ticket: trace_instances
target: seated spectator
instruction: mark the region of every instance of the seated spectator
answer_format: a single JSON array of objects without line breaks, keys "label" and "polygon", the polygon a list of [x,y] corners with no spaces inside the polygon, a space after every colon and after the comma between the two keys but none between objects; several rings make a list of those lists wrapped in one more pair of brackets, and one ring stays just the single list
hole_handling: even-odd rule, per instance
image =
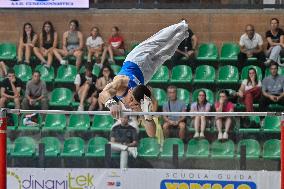
[{"label": "seated spectator", "polygon": [[0,77],[5,78],[7,75],[7,69],[6,65],[4,61],[0,61]]},{"label": "seated spectator", "polygon": [[41,109],[43,110],[47,110],[48,108],[48,98],[47,96],[48,94],[46,86],[46,83],[40,79],[41,75],[40,72],[36,71],[33,73],[32,80],[29,81],[26,86],[25,96],[22,102],[22,108],[25,109],[33,109],[37,102],[40,102]]},{"label": "seated spectator", "polygon": [[63,60],[62,56],[66,57],[72,55],[76,57],[76,66],[79,71],[82,62],[83,48],[83,35],[79,30],[79,22],[76,20],[71,20],[69,23],[69,30],[65,32],[64,31],[62,42],[62,49],[54,49],[54,54],[60,63],[64,65],[68,63],[67,62],[66,60]]},{"label": "seated spectator", "polygon": [[[172,58],[172,60],[174,64],[183,57],[190,58],[192,59],[195,58],[195,53],[197,48],[198,42],[197,36],[196,36],[193,32],[189,27],[188,31],[189,35],[190,36],[183,41],[182,41]],[[185,20],[184,18],[183,20]]]},{"label": "seated spectator", "polygon": [[8,78],[7,78],[2,81],[1,88],[1,89],[0,108],[4,108],[8,102],[12,101],[15,103],[15,107],[16,109],[20,109],[20,100],[21,96],[20,94],[23,84],[21,80],[15,76],[15,74],[14,70],[10,69],[9,71],[8,69]]},{"label": "seated spectator", "polygon": [[255,69],[254,68],[250,68],[248,71],[248,74],[247,79],[245,79],[243,80],[238,92],[235,94],[239,97],[240,97],[244,104],[247,112],[254,112],[253,105],[254,100],[259,99],[261,94],[261,81],[258,81],[258,77]]},{"label": "seated spectator", "polygon": [[[104,65],[101,70],[99,76],[99,77],[96,83],[97,92],[100,93],[105,87],[105,86],[111,82],[112,82],[113,79],[115,75],[114,75],[113,71],[109,65]],[[103,105],[99,100],[99,110],[102,110],[103,109]]]},{"label": "seated spectator", "polygon": [[[57,33],[54,28],[52,23],[50,21],[46,21],[43,25],[42,30],[39,37],[39,47],[34,47],[34,52],[38,59],[39,58],[40,60],[42,65],[47,66],[45,67],[50,68],[52,64],[53,58],[53,49],[57,48],[58,42],[58,37]],[[46,59],[45,57],[47,57],[47,61]]]},{"label": "seated spectator", "polygon": [[125,55],[124,39],[120,36],[119,32],[119,28],[116,26],[115,25],[112,29],[112,36],[109,38],[108,42],[108,46],[105,47],[103,53],[101,61],[101,64],[103,64],[106,58],[108,52],[109,56],[109,63],[115,63],[114,58],[114,56],[121,56]]},{"label": "seated spectator", "polygon": [[[200,90],[198,94],[198,98],[196,103],[195,101],[191,106],[190,111],[193,112],[209,112],[211,108],[211,107],[210,103],[208,103],[206,98],[206,94],[204,90]],[[191,118],[195,121],[194,122],[195,133],[193,137],[194,138],[205,138],[204,133],[206,126],[206,122],[207,120],[205,116],[196,116]]]},{"label": "seated spectator", "polygon": [[[88,55],[87,62],[90,63],[92,62],[92,57],[95,56],[97,64],[98,63],[102,62],[99,59],[103,51],[103,47],[104,43],[102,37],[100,36],[99,29],[97,27],[93,27],[91,30],[91,35],[87,38],[86,43],[86,44],[88,51]],[[100,68],[102,65],[103,64],[100,64]]]},{"label": "seated spectator", "polygon": [[265,112],[269,110],[268,109],[269,104],[277,104],[284,105],[284,76],[279,75],[278,72],[278,64],[275,62],[271,62],[270,67],[269,66],[271,76],[265,77],[262,82],[262,93],[261,97],[259,101],[259,107],[261,112]]},{"label": "seated spectator", "polygon": [[76,89],[75,99],[80,101],[80,104],[78,108],[78,111],[84,111],[84,104],[85,100],[87,100],[89,104],[90,102],[89,111],[93,111],[95,108],[97,104],[98,99],[97,98],[97,92],[96,85],[97,77],[91,73],[93,68],[91,64],[87,64],[85,73],[77,74],[74,82]]},{"label": "seated spectator", "polygon": [[23,55],[25,58],[24,63],[29,64],[30,64],[30,60],[32,51],[33,49],[36,45],[38,37],[36,33],[34,32],[33,27],[30,23],[25,23],[23,27],[23,30],[22,34],[19,39],[18,52],[18,56],[17,61],[18,63],[22,63],[23,61]]},{"label": "seated spectator", "polygon": [[111,149],[115,151],[119,151],[121,152],[120,157],[120,167],[123,168],[127,168],[128,160],[128,155],[130,154],[135,158],[137,157],[137,153],[138,135],[136,129],[132,126],[128,124],[128,120],[129,120],[127,116],[120,118],[120,123],[113,126],[113,127],[110,134],[110,139]]},{"label": "seated spectator", "polygon": [[[174,86],[169,86],[167,90],[168,98],[169,99],[163,106],[163,112],[185,112],[186,110],[186,106],[185,102],[182,101],[177,99],[177,88]],[[185,120],[186,120],[184,116],[163,116],[164,120],[163,128],[164,134],[165,137],[169,137],[169,134],[170,128],[179,128],[179,137],[182,139],[186,138],[185,137],[185,131],[186,125]]]},{"label": "seated spectator", "polygon": [[[226,116],[216,116],[216,125],[218,132],[218,140],[224,139],[228,139],[228,133],[230,128],[232,124],[232,117]],[[228,101],[228,97],[229,95],[228,91],[224,90],[221,90],[219,94],[219,102],[218,100],[215,104],[215,108],[216,112],[233,112],[234,110],[234,105],[233,103]],[[222,135],[222,128],[224,124],[225,126],[225,131]]]},{"label": "seated spectator", "polygon": [[254,26],[250,24],[248,25],[246,25],[246,29],[244,34],[241,36],[239,44],[240,46],[240,52],[238,55],[238,63],[242,65],[244,65],[244,64],[248,58],[252,57],[256,57],[262,64],[265,60],[265,55],[263,49],[263,41],[261,36],[257,33],[255,33]]},{"label": "seated spectator", "polygon": [[279,63],[280,63],[280,56],[284,54],[284,49],[283,51],[284,43],[284,31],[280,28],[279,27],[279,20],[276,18],[272,18],[270,21],[271,28],[266,33],[266,38],[268,42],[267,50],[266,55],[268,58],[266,62],[265,60],[265,65],[268,66],[273,61]]}]

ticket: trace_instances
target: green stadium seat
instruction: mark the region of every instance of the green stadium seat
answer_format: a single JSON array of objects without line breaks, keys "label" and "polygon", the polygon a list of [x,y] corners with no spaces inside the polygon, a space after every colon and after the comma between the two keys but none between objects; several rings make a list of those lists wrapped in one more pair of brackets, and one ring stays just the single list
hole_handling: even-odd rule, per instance
[{"label": "green stadium seat", "polygon": [[0,46],[0,60],[3,61],[15,61],[17,57],[17,53],[16,44],[12,43],[1,43]]},{"label": "green stadium seat", "polygon": [[156,138],[144,138],[139,141],[138,150],[138,156],[142,158],[157,158],[159,156],[160,150],[160,146]]},{"label": "green stadium seat", "polygon": [[14,148],[12,152],[11,151],[11,156],[16,157],[35,157],[37,154],[37,147],[36,143],[34,139],[30,137],[18,137],[14,142]]},{"label": "green stadium seat", "polygon": [[264,118],[263,127],[263,131],[267,133],[276,133],[274,132],[278,133],[280,132],[281,118],[282,117],[272,116],[267,116]]},{"label": "green stadium seat", "polygon": [[109,115],[95,115],[94,117],[93,124],[91,128],[92,131],[96,131],[109,132],[111,129],[114,123],[113,117]]},{"label": "green stadium seat", "polygon": [[168,138],[164,141],[163,148],[161,153],[161,157],[164,158],[171,158],[173,155],[173,145],[177,144],[178,146],[178,155],[179,157],[183,157],[184,153],[184,144],[182,140],[178,138]]},{"label": "green stadium seat", "polygon": [[[241,127],[243,128],[239,128],[239,132],[246,133],[259,133],[260,131],[260,127],[259,128],[255,127],[250,128],[252,127],[245,128]],[[253,125],[256,126],[256,125],[260,126],[260,118],[259,116],[250,116],[248,120],[249,121],[249,125]]]},{"label": "green stadium seat", "polygon": [[32,77],[32,70],[30,66],[28,65],[22,64],[18,64],[20,65],[15,65],[13,69],[14,69],[16,77],[20,78],[23,82],[25,82],[29,81]]},{"label": "green stadium seat", "polygon": [[240,51],[240,48],[238,44],[234,43],[224,43],[222,46],[221,50],[220,61],[223,62],[236,62],[238,58],[238,55]]},{"label": "green stadium seat", "polygon": [[260,145],[258,141],[253,139],[245,139],[241,140],[238,144],[237,155],[238,159],[240,156],[240,150],[242,145],[245,145],[246,147],[246,158],[251,159],[258,159],[260,155]]},{"label": "green stadium seat", "polygon": [[262,71],[260,67],[251,65],[249,66],[245,66],[242,70],[240,84],[245,78],[246,80],[248,75],[248,71],[250,68],[254,68],[256,70],[257,76],[259,81],[262,81]]},{"label": "green stadium seat", "polygon": [[23,120],[26,114],[22,114],[21,116],[19,125],[18,130],[23,131],[37,131],[37,133],[40,129],[42,124],[42,118],[41,114],[36,115],[38,116],[38,121],[37,125],[33,126],[28,126],[23,124]]},{"label": "green stadium seat", "polygon": [[131,45],[131,50],[132,50],[140,44],[140,42],[132,42]]},{"label": "green stadium seat", "polygon": [[90,125],[90,119],[89,115],[80,115],[74,114],[70,116],[70,119],[69,124],[67,128],[68,131],[87,131],[89,129]]},{"label": "green stadium seat", "polygon": [[198,97],[198,94],[200,90],[204,90],[206,94],[207,98],[207,101],[212,105],[214,105],[214,96],[213,92],[209,89],[203,88],[199,89],[197,89],[193,92],[192,97],[192,102],[196,102]]},{"label": "green stadium seat", "polygon": [[217,46],[213,43],[203,43],[205,44],[201,44],[199,47],[197,58],[197,60],[202,61],[217,61],[218,57],[218,51]]},{"label": "green stadium seat", "polygon": [[117,62],[123,62],[125,60],[126,56],[122,55],[123,56],[114,56],[114,60]]},{"label": "green stadium seat", "polygon": [[88,144],[86,156],[89,157],[97,157],[101,158],[105,157],[105,145],[109,142],[106,138],[102,137],[97,137],[90,139]]},{"label": "green stadium seat", "polygon": [[40,65],[36,66],[35,70],[40,72],[41,76],[41,79],[47,83],[52,83],[54,79],[54,68],[52,67],[48,68],[44,66]]},{"label": "green stadium seat", "polygon": [[154,97],[155,97],[158,102],[158,105],[161,106],[166,103],[168,98],[167,99],[167,95],[165,91],[165,90],[158,88],[153,88],[152,92]]},{"label": "green stadium seat", "polygon": [[115,75],[117,75],[121,69],[121,66],[117,65],[111,65],[111,67]]},{"label": "green stadium seat", "polygon": [[75,78],[77,73],[77,68],[73,65],[67,64],[69,65],[63,65],[59,66],[58,70],[57,71],[57,75],[55,79],[55,82],[59,84],[62,83],[70,83],[68,84],[74,83]]},{"label": "green stadium seat", "polygon": [[153,76],[151,80],[150,81],[150,82],[155,83],[167,83],[169,79],[169,68],[168,70],[167,66],[161,66],[156,72]]},{"label": "green stadium seat", "polygon": [[7,129],[10,130],[16,130],[18,128],[19,122],[19,118],[17,114],[9,114],[12,116],[9,116],[13,121],[14,124],[13,125],[9,125],[9,121],[7,124]]},{"label": "green stadium seat", "polygon": [[[284,76],[284,67],[279,66],[278,69],[278,74]],[[270,76],[271,75],[269,69],[270,68],[266,68],[265,73],[265,77]]]},{"label": "green stadium seat", "polygon": [[170,81],[172,83],[191,83],[192,79],[192,71],[191,67],[190,67],[186,65],[180,65],[173,67],[172,72],[172,73]]},{"label": "green stadium seat", "polygon": [[50,106],[53,107],[63,107],[65,108],[70,107],[73,100],[73,94],[71,90],[66,88],[57,88],[52,91],[50,96],[51,96],[49,103]]},{"label": "green stadium seat", "polygon": [[93,68],[92,73],[98,77],[100,72],[100,67],[96,65],[94,65]]},{"label": "green stadium seat", "polygon": [[211,146],[211,154],[212,158],[217,158],[228,159],[226,158],[230,159],[234,158],[234,150],[235,150],[233,141],[229,140],[228,140],[224,142],[217,140],[213,142]]},{"label": "green stadium seat", "polygon": [[177,98],[182,101],[186,103],[187,104],[191,103],[190,102],[190,94],[188,90],[181,88],[177,88]]},{"label": "green stadium seat", "polygon": [[213,66],[206,65],[202,65],[197,67],[195,73],[195,77],[193,81],[194,84],[203,83],[214,84],[215,78],[215,70]]},{"label": "green stadium seat", "polygon": [[13,150],[13,145],[10,139],[11,138],[7,138],[7,142],[6,140],[7,144],[6,153],[7,155],[11,155],[10,154]]},{"label": "green stadium seat", "polygon": [[47,157],[58,157],[60,155],[61,151],[61,143],[58,138],[54,137],[45,137],[41,139],[40,142],[44,144],[44,155]]},{"label": "green stadium seat", "polygon": [[61,157],[82,157],[84,153],[84,140],[82,138],[78,137],[72,137],[70,138],[69,138],[64,141],[63,150],[61,154]]},{"label": "green stadium seat", "polygon": [[281,150],[280,152],[281,146],[281,141],[277,139],[271,139],[267,141],[266,141],[263,146],[263,158],[266,159],[280,159]]},{"label": "green stadium seat", "polygon": [[66,127],[66,116],[62,114],[47,114],[47,115],[45,119],[45,124],[42,128],[42,131],[55,131],[60,132],[60,131],[62,132]]},{"label": "green stadium seat", "polygon": [[218,72],[217,79],[217,83],[222,85],[223,84],[227,83],[230,84],[234,84],[238,83],[239,77],[239,73],[237,67],[229,65],[224,66],[220,67]]},{"label": "green stadium seat", "polygon": [[205,158],[209,157],[209,142],[205,139],[191,139],[188,143],[188,145],[186,155],[187,158]]}]

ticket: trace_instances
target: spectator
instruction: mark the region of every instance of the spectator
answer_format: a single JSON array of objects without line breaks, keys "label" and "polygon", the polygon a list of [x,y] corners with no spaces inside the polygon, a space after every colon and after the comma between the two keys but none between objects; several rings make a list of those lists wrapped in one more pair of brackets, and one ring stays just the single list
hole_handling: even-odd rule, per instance
[{"label": "spectator", "polygon": [[30,64],[30,60],[32,51],[36,44],[38,37],[36,33],[35,33],[31,24],[32,23],[25,23],[23,27],[23,30],[22,34],[19,39],[18,54],[17,62],[21,64],[23,60],[23,56],[25,56],[25,58],[24,63],[29,64]]},{"label": "spectator", "polygon": [[9,71],[8,69],[8,78],[7,78],[2,81],[1,89],[0,108],[4,108],[9,101],[14,101],[15,105],[15,108],[18,109],[20,108],[20,93],[23,85],[21,80],[15,76],[15,74],[14,70],[10,69]]},{"label": "spectator", "polygon": [[121,56],[125,55],[124,39],[120,36],[119,32],[119,28],[116,26],[115,25],[112,29],[112,36],[109,38],[108,42],[108,46],[105,47],[103,53],[101,61],[101,64],[103,64],[106,58],[107,54],[108,52],[109,54],[109,63],[115,63],[114,58],[114,56]]},{"label": "spectator", "polygon": [[62,49],[54,49],[54,54],[56,57],[60,62],[60,63],[64,65],[67,64],[66,60],[63,60],[62,56],[66,57],[72,55],[76,57],[76,66],[79,71],[81,65],[83,52],[83,36],[81,32],[79,30],[79,22],[76,20],[71,20],[69,23],[69,30],[65,32],[64,31],[62,42]]},{"label": "spectator", "polygon": [[[58,37],[57,33],[54,28],[52,23],[50,21],[46,21],[43,25],[42,30],[39,37],[39,48],[37,47],[34,48],[34,52],[36,56],[40,59],[42,65],[47,66],[45,67],[50,68],[52,64],[53,58],[53,49],[57,48],[58,42]],[[47,60],[44,58],[47,57]]]},{"label": "spectator", "polygon": [[[209,112],[211,108],[211,107],[210,103],[208,103],[206,98],[206,94],[204,90],[200,90],[198,94],[198,98],[196,103],[195,101],[191,106],[190,112]],[[206,126],[206,122],[207,120],[205,116],[195,116],[194,118],[193,116],[194,123],[195,133],[193,137],[194,138],[205,138],[204,133]]]},{"label": "spectator", "polygon": [[0,61],[0,77],[5,78],[7,75],[7,68],[4,61]]},{"label": "spectator", "polygon": [[[218,140],[224,139],[228,139],[228,132],[232,124],[232,118],[228,116],[216,116],[216,125],[218,132]],[[233,103],[228,101],[228,97],[229,95],[228,91],[224,90],[221,90],[219,94],[219,102],[218,100],[215,104],[215,108],[216,112],[233,112],[234,110],[234,105]],[[225,131],[222,135],[222,128],[224,124],[225,126]]]},{"label": "spectator", "polygon": [[274,103],[282,105],[284,105],[284,76],[279,75],[278,72],[278,64],[275,62],[271,62],[270,67],[269,66],[271,76],[265,77],[262,82],[262,95],[260,99],[259,104],[260,111],[264,112],[267,111],[269,104]]},{"label": "spectator", "polygon": [[243,80],[238,92],[237,91],[236,95],[241,98],[245,106],[247,112],[252,112],[254,111],[253,107],[253,103],[255,99],[259,99],[261,94],[261,81],[258,81],[258,77],[255,69],[254,68],[250,68],[248,71],[248,74],[247,79],[245,79]]},{"label": "spectator", "polygon": [[46,83],[40,79],[41,74],[37,71],[36,71],[33,73],[32,80],[29,81],[26,86],[25,96],[22,102],[22,108],[25,109],[30,109],[35,106],[37,102],[40,102],[41,109],[43,110],[47,110],[48,108],[48,101],[47,92]]},{"label": "spectator", "polygon": [[271,27],[269,31],[266,32],[266,38],[268,42],[267,50],[266,55],[268,58],[266,62],[265,60],[265,65],[269,66],[269,65],[271,62],[272,61],[279,63],[280,63],[280,55],[283,55],[284,53],[283,49],[284,45],[284,31],[280,28],[279,27],[279,20],[276,18],[272,18],[270,21],[270,23]]},{"label": "spectator", "polygon": [[[198,43],[198,41],[197,37],[190,28],[189,30],[188,28],[189,37],[182,41],[172,58],[172,60],[174,64],[183,57],[190,58],[195,58],[195,54]],[[181,19],[184,20],[186,19]]]},{"label": "spectator", "polygon": [[246,25],[246,27],[245,34],[242,35],[240,39],[239,46],[240,44],[240,52],[238,55],[238,63],[242,65],[244,65],[244,64],[247,59],[248,58],[252,57],[256,57],[258,60],[259,61],[263,63],[265,60],[265,55],[263,49],[263,41],[261,36],[257,33],[255,33],[254,26],[250,24],[248,25]]},{"label": "spectator", "polygon": [[90,104],[89,109],[89,111],[90,111],[94,110],[97,104],[97,92],[96,85],[97,77],[94,75],[92,73],[93,66],[91,64],[87,64],[85,73],[77,74],[74,82],[76,89],[75,99],[80,101],[80,104],[78,108],[78,111],[84,111],[84,103],[86,99]]},{"label": "spectator", "polygon": [[[163,106],[163,112],[184,112],[186,111],[186,107],[185,102],[178,100],[177,99],[177,88],[174,86],[169,86],[167,90],[167,92],[169,100]],[[186,129],[185,117],[183,116],[164,116],[164,122],[163,127],[164,135],[165,137],[169,137],[169,132],[170,128],[174,127],[174,128],[178,127],[179,129],[179,137],[182,139],[186,138],[185,137],[185,127]]]},{"label": "spectator", "polygon": [[[92,57],[95,56],[97,64],[98,63],[100,63],[99,58],[103,51],[103,47],[104,43],[102,37],[100,36],[99,29],[97,27],[93,27],[91,30],[91,34],[88,38],[87,37],[86,44],[88,51],[88,57],[87,62],[91,63],[92,61]],[[100,64],[100,68],[102,65],[103,64]]]},{"label": "spectator", "polygon": [[120,123],[116,125],[114,125],[111,131],[110,135],[110,139],[111,149],[115,151],[121,151],[120,158],[120,167],[123,168],[127,168],[128,160],[128,155],[130,154],[135,158],[137,157],[137,153],[138,135],[136,129],[132,126],[128,124],[128,118],[127,116],[125,117],[121,117],[120,119]]},{"label": "spectator", "polygon": [[[96,83],[97,93],[100,93],[105,87],[105,86],[111,82],[112,82],[113,79],[115,75],[114,75],[113,71],[109,65],[104,65],[101,70],[99,76],[99,77]],[[102,110],[103,109],[103,105],[99,100],[99,110]]]}]

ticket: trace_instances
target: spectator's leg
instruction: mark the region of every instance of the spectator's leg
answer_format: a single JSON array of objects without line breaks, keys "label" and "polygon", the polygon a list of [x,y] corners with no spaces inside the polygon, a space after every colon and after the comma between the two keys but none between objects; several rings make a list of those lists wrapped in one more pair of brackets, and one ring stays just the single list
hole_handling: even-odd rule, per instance
[{"label": "spectator's leg", "polygon": [[15,108],[16,109],[20,109],[20,97],[16,97],[18,98],[14,98]]},{"label": "spectator's leg", "polygon": [[98,63],[102,63],[101,62],[100,58],[101,59],[100,57],[102,53],[100,50],[95,50],[94,57],[95,55],[96,63],[100,64]]},{"label": "spectator's leg", "polygon": [[242,67],[244,66],[247,59],[247,55],[245,53],[241,52],[238,54],[238,64],[241,68]]},{"label": "spectator's leg", "polygon": [[114,62],[114,55],[113,50],[111,46],[109,46],[108,49],[108,51],[110,58],[111,61]]},{"label": "spectator's leg", "polygon": [[199,116],[195,116],[194,119],[194,125],[195,133],[193,137],[194,138],[198,138],[199,136],[199,130],[201,119],[201,117]]},{"label": "spectator's leg", "polygon": [[48,110],[48,99],[46,98],[42,98],[40,103],[42,111],[43,110]]},{"label": "spectator's leg", "polygon": [[80,103],[79,107],[80,105],[80,107],[84,107],[84,102],[88,94],[89,88],[90,90],[90,85],[88,84],[83,84],[85,85],[81,86],[78,92]]},{"label": "spectator's leg", "polygon": [[42,63],[47,63],[47,62],[44,57],[42,52],[41,52],[40,48],[36,47],[33,48],[34,53],[36,56],[41,62]]},{"label": "spectator's leg", "polygon": [[261,96],[259,102],[259,108],[260,112],[266,112],[268,109],[269,104],[273,103],[272,102],[270,99],[262,95]]},{"label": "spectator's leg", "polygon": [[167,138],[169,137],[169,130],[171,125],[167,122],[164,122],[163,127],[164,137]]},{"label": "spectator's leg", "polygon": [[97,106],[98,100],[96,97],[91,97],[90,100],[91,102],[88,110],[90,111],[94,111],[96,106]]},{"label": "spectator's leg", "polygon": [[82,61],[82,56],[83,52],[78,50],[79,51],[75,51],[73,55],[76,57],[76,66],[78,71],[79,71]]},{"label": "spectator's leg", "polygon": [[228,133],[230,128],[232,124],[232,118],[231,117],[227,117],[225,121],[225,131],[223,135],[223,139],[228,139]]},{"label": "spectator's leg", "polygon": [[92,58],[94,54],[94,49],[90,48],[88,49],[87,62],[92,62]]},{"label": "spectator's leg", "polygon": [[5,97],[1,97],[0,100],[0,108],[5,108],[6,107],[6,103],[8,100],[9,99]]},{"label": "spectator's leg", "polygon": [[47,64],[49,68],[52,66],[53,58],[54,54],[53,51],[51,51],[47,53]]},{"label": "spectator's leg", "polygon": [[2,77],[3,77],[7,75],[7,69],[5,63],[2,61],[0,61],[0,68]]},{"label": "spectator's leg", "polygon": [[266,62],[266,57],[264,52],[262,50],[261,52],[253,54],[253,57],[256,57],[259,62],[261,62],[260,67],[263,67],[265,60]]},{"label": "spectator's leg", "polygon": [[53,49],[53,52],[58,61],[61,62],[63,60],[62,55],[65,56],[69,55],[68,54],[68,52],[62,49]]},{"label": "spectator's leg", "polygon": [[173,66],[177,65],[178,61],[183,57],[183,55],[177,52],[176,51],[172,57],[171,56],[171,60],[172,66]]},{"label": "spectator's leg", "polygon": [[101,58],[101,65],[103,65],[106,59],[107,54],[108,50],[108,47],[104,47],[103,52]]},{"label": "spectator's leg", "polygon": [[19,45],[18,50],[18,55],[17,60],[18,62],[22,62],[23,60],[23,52],[25,48],[25,46],[23,45]]},{"label": "spectator's leg", "polygon": [[216,125],[218,133],[218,140],[222,139],[222,118],[216,118]]},{"label": "spectator's leg", "polygon": [[29,101],[26,97],[23,99],[21,106],[22,104],[22,109],[27,110],[31,109],[30,108]]},{"label": "spectator's leg", "polygon": [[179,130],[179,138],[183,140],[185,139],[185,132],[186,126],[185,122],[181,122],[178,124]]},{"label": "spectator's leg", "polygon": [[282,47],[279,45],[275,46],[274,46],[271,51],[269,58],[269,59],[274,61],[275,62],[280,62],[280,54]]},{"label": "spectator's leg", "polygon": [[32,48],[30,47],[26,47],[25,50],[25,62],[29,64],[30,62]]},{"label": "spectator's leg", "polygon": [[206,117],[205,116],[201,116],[201,124],[200,137],[203,138],[204,137],[204,133],[206,126]]},{"label": "spectator's leg", "polygon": [[252,93],[246,93],[244,96],[244,101],[245,107],[247,112],[253,112],[253,97]]}]

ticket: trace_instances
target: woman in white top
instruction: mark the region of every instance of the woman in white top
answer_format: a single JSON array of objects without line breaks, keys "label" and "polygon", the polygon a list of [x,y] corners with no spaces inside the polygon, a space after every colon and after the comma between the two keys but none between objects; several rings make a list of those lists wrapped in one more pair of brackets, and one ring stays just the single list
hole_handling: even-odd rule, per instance
[{"label": "woman in white top", "polygon": [[258,81],[258,77],[257,76],[256,71],[254,68],[250,68],[248,71],[248,78],[243,80],[238,92],[236,93],[242,100],[246,108],[246,111],[249,112],[253,112],[253,103],[254,99],[256,99],[260,98],[261,94],[261,81]]},{"label": "woman in white top", "polygon": [[97,64],[98,63],[100,63],[100,61],[99,59],[103,51],[103,48],[104,42],[101,36],[100,37],[99,28],[97,27],[93,27],[91,30],[91,35],[87,38],[86,43],[86,44],[88,51],[88,57],[87,61],[90,62],[92,61],[92,57],[95,56]]}]

